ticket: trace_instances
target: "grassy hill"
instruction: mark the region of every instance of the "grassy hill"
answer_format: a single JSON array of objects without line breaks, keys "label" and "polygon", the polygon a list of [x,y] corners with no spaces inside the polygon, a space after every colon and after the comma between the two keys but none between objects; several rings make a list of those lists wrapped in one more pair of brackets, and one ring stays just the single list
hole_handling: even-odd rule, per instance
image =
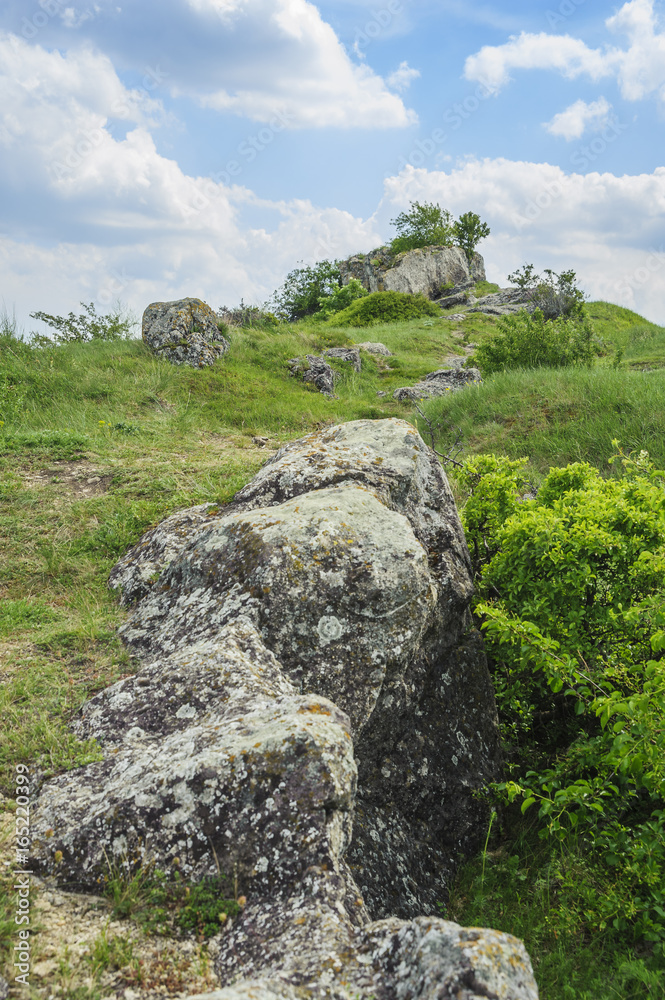
[{"label": "grassy hill", "polygon": [[[269,331],[234,329],[228,354],[208,370],[181,369],[153,357],[140,341],[94,342],[35,349],[17,340],[7,328],[0,340],[0,651],[2,742],[0,746],[0,791],[10,796],[14,766],[23,762],[50,774],[87,762],[92,751],[72,738],[65,724],[85,699],[135,668],[115,636],[124,614],[105,587],[110,567],[147,528],[175,510],[206,501],[227,502],[280,444],[326,424],[362,418],[415,417],[412,405],[392,400],[393,389],[413,383],[495,330],[495,319],[472,313],[463,322],[446,317],[349,330],[303,322]],[[625,449],[646,448],[661,468],[665,460],[665,330],[622,308],[593,302],[587,306],[605,353],[593,370],[521,371],[503,374],[426,405],[426,412],[439,427],[438,442],[447,446],[461,428],[463,453],[493,452],[530,458],[530,475],[536,480],[552,465],[588,460],[610,475],[611,440],[618,437]],[[549,976],[545,1000],[568,997],[664,996],[660,993],[611,992],[616,961],[601,990],[588,976],[601,976],[608,961],[603,943],[584,942],[586,958],[575,957],[575,938],[553,937],[544,898],[539,940],[518,917],[529,898],[529,885],[543,877],[538,864],[517,874],[511,855],[503,855],[504,874],[492,883],[497,906],[474,916],[474,866],[462,875],[451,916],[461,921],[499,923],[525,936],[542,976]],[[287,362],[292,357],[365,340],[382,341],[395,353],[391,358],[365,357],[360,375],[343,362],[332,362],[341,375],[333,401],[289,375]],[[0,947],[10,947],[14,937],[10,894],[0,909]],[[68,996],[95,997],[94,987],[69,988]],[[519,906],[510,906],[505,897],[517,884]],[[623,349],[623,362],[615,368],[616,349]],[[565,990],[577,975],[575,992]]]}]

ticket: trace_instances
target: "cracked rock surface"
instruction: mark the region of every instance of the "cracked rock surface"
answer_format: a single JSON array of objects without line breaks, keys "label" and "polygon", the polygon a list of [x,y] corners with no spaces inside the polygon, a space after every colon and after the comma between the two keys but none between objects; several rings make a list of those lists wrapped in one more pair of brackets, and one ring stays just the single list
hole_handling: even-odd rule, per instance
[{"label": "cracked rock surface", "polygon": [[475,848],[486,829],[487,807],[477,793],[500,774],[496,710],[480,637],[469,627],[470,561],[452,495],[437,459],[408,422],[393,420],[353,422],[325,429],[283,446],[224,510],[206,504],[175,515],[147,533],[114,569],[111,580],[134,610],[120,631],[126,644],[142,661],[141,670],[90,699],[73,724],[78,736],[98,738],[104,759],[45,782],[33,809],[34,866],[67,884],[95,892],[107,857],[119,865],[154,863],[194,881],[218,871],[235,872],[248,906],[224,931],[216,961],[223,999],[318,996],[345,998],[481,997],[522,1000],[538,997],[522,943],[493,931],[463,929],[435,917],[458,858]]},{"label": "cracked rock surface", "polygon": [[440,369],[425,376],[424,380],[410,387],[400,387],[394,391],[393,398],[401,401],[425,399],[443,395],[448,392],[459,390],[469,384],[476,384],[482,382],[481,373],[477,368],[468,368],[454,367],[446,369]]},{"label": "cracked rock surface", "polygon": [[142,337],[144,342],[153,352],[175,364],[184,364],[196,367],[210,366],[229,349],[229,343],[217,327],[218,320],[214,311],[200,299],[187,298],[179,301],[152,303],[145,309],[142,320]]}]

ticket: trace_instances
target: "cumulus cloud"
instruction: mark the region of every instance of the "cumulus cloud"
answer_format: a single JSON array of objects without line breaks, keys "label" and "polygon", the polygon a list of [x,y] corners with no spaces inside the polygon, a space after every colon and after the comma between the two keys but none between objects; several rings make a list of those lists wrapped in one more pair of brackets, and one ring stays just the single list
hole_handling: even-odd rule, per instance
[{"label": "cumulus cloud", "polygon": [[393,89],[400,91],[407,89],[413,80],[420,77],[420,71],[410,67],[406,61],[402,61],[397,69],[387,77],[387,85]]},{"label": "cumulus cloud", "polygon": [[[415,113],[406,109],[400,98],[388,90],[384,81],[367,66],[352,63],[331,26],[323,21],[317,8],[306,0],[247,0],[227,3],[223,0],[188,0],[202,12],[221,11],[223,25],[234,34],[234,46],[243,53],[243,61],[254,70],[250,80],[244,68],[240,74],[222,60],[210,76],[212,83],[207,93],[202,93],[198,82],[196,92],[181,84],[181,90],[197,97],[203,106],[239,113],[258,121],[267,121],[280,109],[291,115],[292,127],[319,127],[324,126],[378,128],[407,126],[417,120]],[[415,73],[405,65],[397,71],[399,82],[404,86]],[[258,55],[270,51],[267,61],[261,66]]]},{"label": "cumulus cloud", "polygon": [[607,122],[611,106],[605,98],[601,97],[595,102],[587,103],[579,99],[563,111],[557,114],[544,126],[552,135],[564,137],[568,141],[581,137],[588,128],[595,129],[602,128]]},{"label": "cumulus cloud", "polygon": [[[0,299],[26,323],[29,311],[68,312],[82,299],[106,306],[119,296],[140,313],[150,301],[196,294],[213,304],[264,300],[298,259],[316,260],[370,248],[381,241],[374,225],[335,208],[321,209],[304,200],[281,202],[261,201],[245,187],[185,174],[175,161],[159,154],[146,121],[141,97],[123,87],[107,58],[88,49],[62,54],[44,50],[11,36],[0,36],[0,141],[8,154],[0,159],[0,183],[12,196],[0,244]],[[125,108],[133,126],[121,140],[112,136],[105,108]],[[258,207],[267,223],[262,228],[243,226],[245,208]]]},{"label": "cumulus cloud", "polygon": [[630,0],[614,15],[604,22],[610,32],[627,37],[627,45],[623,48],[607,45],[603,48],[591,48],[582,41],[568,35],[532,34],[524,32],[500,46],[485,46],[477,53],[466,58],[464,75],[467,79],[487,81],[497,88],[503,87],[509,82],[511,69],[545,69],[558,71],[569,80],[585,74],[593,80],[613,76],[618,82],[622,96],[628,100],[638,100],[655,94],[665,101],[665,32],[660,31],[654,8],[654,0]]},{"label": "cumulus cloud", "polygon": [[632,308],[658,322],[665,323],[665,167],[656,168],[654,173],[618,176],[608,173],[568,174],[556,165],[498,159],[468,160],[447,172],[407,167],[398,175],[385,181],[384,199],[377,215],[380,219],[392,217],[414,200],[438,202],[456,215],[471,209],[488,222],[493,233],[480,247],[485,259],[489,279],[504,283],[508,274],[526,262],[533,262],[539,271],[551,266],[555,271],[573,268],[590,297],[604,299]]},{"label": "cumulus cloud", "polygon": [[[369,65],[351,58],[330,25],[310,0],[124,0],[102,0],[81,10],[48,1],[60,16],[39,10],[38,28],[25,16],[26,37],[50,49],[70,47],[75,37],[71,29],[81,25],[87,39],[124,71],[144,73],[149,66],[164,66],[167,74],[163,83],[174,98],[183,96],[207,107],[267,122],[280,110],[289,116],[290,128],[400,128],[416,122],[416,115]],[[0,8],[0,24],[16,29],[18,0],[8,0]],[[377,30],[384,31],[380,21],[376,21]]]}]

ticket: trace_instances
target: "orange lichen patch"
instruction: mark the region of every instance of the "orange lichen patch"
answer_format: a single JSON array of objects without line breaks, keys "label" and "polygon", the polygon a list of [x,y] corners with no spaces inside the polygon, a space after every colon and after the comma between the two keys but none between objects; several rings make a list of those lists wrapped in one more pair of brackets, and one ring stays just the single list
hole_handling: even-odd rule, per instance
[{"label": "orange lichen patch", "polygon": [[301,706],[298,710],[299,713],[303,713],[307,712],[322,715],[330,716],[331,712],[319,704],[313,704]]}]

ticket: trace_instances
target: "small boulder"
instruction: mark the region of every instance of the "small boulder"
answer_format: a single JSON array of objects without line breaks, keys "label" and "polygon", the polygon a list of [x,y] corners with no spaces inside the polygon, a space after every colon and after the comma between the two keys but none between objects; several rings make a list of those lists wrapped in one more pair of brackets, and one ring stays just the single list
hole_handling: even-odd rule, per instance
[{"label": "small boulder", "polygon": [[363,342],[356,345],[359,349],[364,350],[371,354],[382,356],[392,356],[393,354],[382,342]]},{"label": "small boulder", "polygon": [[352,364],[354,371],[361,372],[361,364],[360,353],[358,347],[352,347],[350,348],[331,348],[324,351],[324,357],[330,357],[346,361]]},{"label": "small boulder", "polygon": [[402,387],[395,390],[392,397],[399,401],[418,400],[441,396],[449,392],[459,390],[470,384],[479,384],[482,380],[480,371],[475,368],[456,368],[441,369],[426,375],[424,380],[411,387]]},{"label": "small boulder", "polygon": [[142,322],[142,337],[145,344],[156,354],[178,365],[185,364],[195,367],[210,366],[229,349],[229,343],[218,327],[218,318],[212,308],[198,298],[187,298],[178,301],[151,303],[144,312]]},{"label": "small boulder", "polygon": [[300,376],[304,382],[314,385],[317,390],[330,398],[334,398],[334,387],[336,379],[336,374],[330,365],[321,357],[307,354],[304,359],[300,357],[293,358],[288,361],[291,376]]}]

